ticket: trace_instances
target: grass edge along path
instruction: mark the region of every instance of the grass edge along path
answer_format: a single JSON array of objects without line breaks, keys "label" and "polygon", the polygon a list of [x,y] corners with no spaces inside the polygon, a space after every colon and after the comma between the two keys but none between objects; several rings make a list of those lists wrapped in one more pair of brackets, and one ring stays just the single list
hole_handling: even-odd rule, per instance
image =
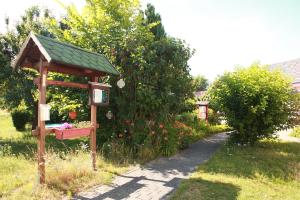
[{"label": "grass edge along path", "polygon": [[196,172],[193,173],[189,179],[183,181],[176,192],[172,195],[171,200],[185,199],[210,200],[216,199],[220,200],[224,199],[229,200],[233,199],[246,200],[258,200],[262,199],[283,200],[295,200],[300,199],[300,147],[299,143],[265,140],[252,147],[226,144],[221,148],[217,152],[207,163],[200,165]]}]

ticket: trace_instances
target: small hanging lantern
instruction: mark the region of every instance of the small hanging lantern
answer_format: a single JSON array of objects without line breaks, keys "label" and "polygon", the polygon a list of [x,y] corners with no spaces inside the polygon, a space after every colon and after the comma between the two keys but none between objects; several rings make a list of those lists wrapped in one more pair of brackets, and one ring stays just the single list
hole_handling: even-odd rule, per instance
[{"label": "small hanging lantern", "polygon": [[121,90],[125,85],[125,83],[123,79],[122,78],[118,81],[117,80],[117,85]]},{"label": "small hanging lantern", "polygon": [[106,114],[107,119],[110,119],[108,120],[112,119],[113,115],[114,114],[110,111],[109,110]]}]

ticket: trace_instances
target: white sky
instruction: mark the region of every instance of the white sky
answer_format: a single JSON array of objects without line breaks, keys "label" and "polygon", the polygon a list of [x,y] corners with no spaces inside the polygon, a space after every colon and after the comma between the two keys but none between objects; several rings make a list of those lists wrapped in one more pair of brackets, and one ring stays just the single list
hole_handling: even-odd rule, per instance
[{"label": "white sky", "polygon": [[[217,75],[233,69],[235,65],[249,65],[255,61],[260,61],[264,64],[270,64],[293,59],[300,58],[300,20],[298,12],[300,11],[300,4],[295,0],[288,0],[284,1],[276,0],[184,0],[142,0],[143,7],[149,2],[153,4],[162,17],[162,22],[168,34],[185,40],[196,52],[190,61],[191,71],[192,75],[203,74],[212,81]],[[4,17],[9,16],[11,21],[15,21],[22,14],[26,8],[37,4],[51,9],[53,13],[59,16],[63,13],[63,9],[53,0],[1,0],[0,15],[0,31],[5,30]],[[63,2],[73,2],[79,7],[85,4],[83,0],[64,0]]]}]

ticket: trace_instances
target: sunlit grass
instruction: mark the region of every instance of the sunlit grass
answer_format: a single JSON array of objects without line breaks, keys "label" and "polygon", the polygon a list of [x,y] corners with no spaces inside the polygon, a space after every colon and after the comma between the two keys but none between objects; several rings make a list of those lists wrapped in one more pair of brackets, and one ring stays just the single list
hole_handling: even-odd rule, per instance
[{"label": "sunlit grass", "polygon": [[13,125],[10,114],[8,112],[1,110],[0,111],[0,139],[10,139],[17,138],[22,136],[22,132],[20,132],[16,131]]},{"label": "sunlit grass", "polygon": [[183,182],[177,192],[174,194],[172,199],[195,199],[199,200],[206,199],[218,199],[261,200],[265,199],[280,200],[295,200],[300,199],[300,147],[299,143],[288,143],[272,141],[264,141],[253,147],[246,147],[226,145],[222,148],[206,163],[199,168],[189,179]]}]

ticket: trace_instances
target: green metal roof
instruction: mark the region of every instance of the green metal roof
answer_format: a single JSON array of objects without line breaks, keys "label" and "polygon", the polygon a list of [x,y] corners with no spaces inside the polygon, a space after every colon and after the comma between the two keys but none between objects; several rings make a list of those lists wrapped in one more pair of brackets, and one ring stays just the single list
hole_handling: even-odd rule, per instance
[{"label": "green metal roof", "polygon": [[41,51],[41,52],[45,57],[49,63],[53,62],[56,63],[70,65],[80,68],[90,69],[91,70],[103,72],[114,75],[119,75],[119,73],[109,61],[106,57],[100,54],[89,51],[67,43],[61,42],[51,38],[31,33],[29,37],[32,38],[35,43],[41,43],[36,45],[38,45]]}]

